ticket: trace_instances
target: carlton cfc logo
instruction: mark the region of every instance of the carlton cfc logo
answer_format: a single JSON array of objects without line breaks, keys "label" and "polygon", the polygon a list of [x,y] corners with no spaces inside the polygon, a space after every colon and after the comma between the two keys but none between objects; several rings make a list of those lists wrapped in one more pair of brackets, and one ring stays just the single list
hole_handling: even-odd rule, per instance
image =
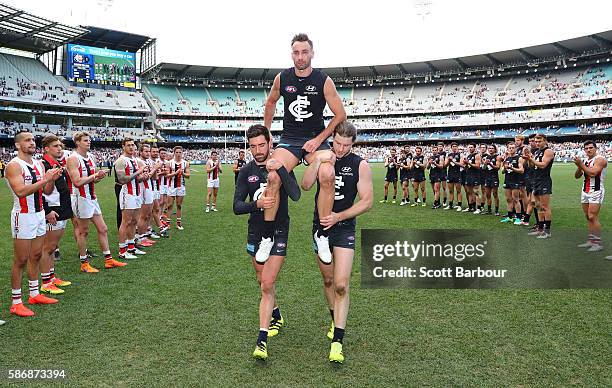
[{"label": "carlton cfc logo", "polygon": [[297,88],[295,86],[289,85],[290,86],[286,86],[285,90],[289,93],[293,93],[297,92]]}]

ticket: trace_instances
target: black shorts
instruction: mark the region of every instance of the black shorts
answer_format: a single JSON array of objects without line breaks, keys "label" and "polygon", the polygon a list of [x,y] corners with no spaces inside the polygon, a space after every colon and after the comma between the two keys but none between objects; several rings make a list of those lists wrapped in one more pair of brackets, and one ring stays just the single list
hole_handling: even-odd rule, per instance
[{"label": "black shorts", "polygon": [[441,182],[442,178],[439,172],[435,170],[430,170],[429,175],[429,179],[430,183],[434,183]]},{"label": "black shorts", "polygon": [[446,178],[447,183],[453,184],[456,183],[462,183],[461,174],[459,173],[449,173],[447,176],[447,180]]},{"label": "black shorts", "polygon": [[[337,247],[351,249],[355,250],[355,225],[353,222],[341,221],[333,226],[329,231],[329,242],[330,250],[333,250],[333,247]],[[318,254],[317,246],[314,240],[314,235],[317,230],[317,225],[313,222],[313,248],[314,252]]]},{"label": "black shorts", "polygon": [[525,188],[527,192],[527,193],[531,193],[533,190],[533,182],[531,178],[525,180]]},{"label": "black shorts", "polygon": [[499,187],[499,178],[495,176],[484,177],[484,181],[483,183],[486,188],[495,188]]},{"label": "black shorts", "polygon": [[416,170],[418,171],[415,171],[412,178],[414,182],[420,183],[425,181],[425,176],[424,171],[420,170]]},{"label": "black shorts", "polygon": [[397,182],[398,178],[398,177],[397,173],[393,174],[394,173],[387,173],[385,177],[385,182]]},{"label": "black shorts", "polygon": [[[272,256],[286,256],[287,245],[288,243],[289,225],[289,221],[285,221],[282,225],[277,225],[274,234],[274,244],[270,254]],[[253,257],[259,248],[259,246],[262,236],[263,226],[254,227],[249,224],[246,250],[249,255]]]},{"label": "black shorts", "polygon": [[481,185],[480,178],[480,176],[478,175],[474,175],[466,174],[465,183],[463,183],[467,186],[477,186]]},{"label": "black shorts", "polygon": [[411,178],[412,173],[409,171],[402,170],[401,172],[400,170],[400,181],[403,182],[409,182]]},{"label": "black shorts", "polygon": [[[305,157],[308,153],[302,148],[305,143],[312,139],[301,139],[304,141],[279,142],[276,148],[283,148],[289,151],[293,155],[297,158],[299,163],[303,162]],[[317,148],[317,151],[326,150],[330,150],[329,142],[325,141]]]},{"label": "black shorts", "polygon": [[505,181],[503,187],[505,188],[503,189],[516,190],[521,188],[521,186],[519,182],[509,182]]},{"label": "black shorts", "polygon": [[533,194],[537,196],[545,195],[549,195],[552,194],[552,181],[551,177],[546,179],[542,179],[534,180],[532,184]]}]

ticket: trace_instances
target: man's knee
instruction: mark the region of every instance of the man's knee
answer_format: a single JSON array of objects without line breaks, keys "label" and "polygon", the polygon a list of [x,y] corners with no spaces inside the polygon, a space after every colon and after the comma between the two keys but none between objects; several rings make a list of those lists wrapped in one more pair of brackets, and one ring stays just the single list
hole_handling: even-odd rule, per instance
[{"label": "man's knee", "polygon": [[263,294],[273,294],[274,290],[274,283],[272,280],[268,279],[262,279],[260,283],[261,290]]},{"label": "man's knee", "polygon": [[108,227],[104,224],[103,224],[99,226],[98,230],[98,234],[101,235],[107,235],[108,231]]},{"label": "man's knee", "polygon": [[337,282],[339,283],[335,284],[334,291],[336,295],[341,296],[341,297],[346,295],[348,291],[348,284],[344,282]]},{"label": "man's knee", "polygon": [[323,278],[323,282],[324,288],[328,289],[332,287],[333,287],[333,276],[324,276]]}]

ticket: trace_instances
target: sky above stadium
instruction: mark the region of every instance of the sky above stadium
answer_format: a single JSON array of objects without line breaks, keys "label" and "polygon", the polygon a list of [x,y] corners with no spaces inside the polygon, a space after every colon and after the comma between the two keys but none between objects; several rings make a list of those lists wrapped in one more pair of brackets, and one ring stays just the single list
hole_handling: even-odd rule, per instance
[{"label": "sky above stadium", "polygon": [[312,64],[316,67],[327,67],[390,64],[440,59],[487,53],[553,42],[612,29],[612,0],[559,1],[516,0],[510,1],[478,0],[414,0],[396,1],[382,0],[362,2],[312,0],[298,3],[278,0],[262,1],[214,1],[70,0],[2,0],[6,4],[52,20],[73,25],[89,25],[157,37],[158,61],[199,65],[243,67],[291,67],[290,40],[296,32],[306,32],[314,42],[315,56]]}]

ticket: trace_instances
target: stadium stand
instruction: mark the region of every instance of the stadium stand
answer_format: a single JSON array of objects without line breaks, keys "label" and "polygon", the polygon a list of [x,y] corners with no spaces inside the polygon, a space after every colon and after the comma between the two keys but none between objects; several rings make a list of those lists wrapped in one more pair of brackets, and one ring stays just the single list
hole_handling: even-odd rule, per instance
[{"label": "stadium stand", "polygon": [[55,76],[37,59],[1,53],[0,58],[0,100],[8,100],[21,102],[40,103],[45,105],[113,110],[131,111],[147,113],[151,110],[140,92],[132,91],[104,90],[70,86],[66,80]]},{"label": "stadium stand", "polygon": [[[477,80],[463,81],[450,80],[442,83],[405,86],[387,86],[351,88],[338,88],[338,92],[343,101],[349,115],[368,115],[384,113],[404,114],[417,112],[428,113],[545,105],[563,102],[576,102],[612,98],[612,65],[602,65],[594,67],[565,69],[541,74],[525,74]],[[231,89],[207,88],[219,105],[219,114],[251,115],[263,115],[264,89]],[[179,97],[170,93],[169,99],[158,113],[175,112]],[[174,86],[145,85],[149,90],[161,88],[173,89]],[[248,101],[247,110],[241,109],[240,101]],[[282,115],[282,110],[277,107],[277,115]],[[247,96],[238,101],[237,95]],[[332,115],[327,108],[326,115]],[[263,103],[259,107],[260,97]]]}]

